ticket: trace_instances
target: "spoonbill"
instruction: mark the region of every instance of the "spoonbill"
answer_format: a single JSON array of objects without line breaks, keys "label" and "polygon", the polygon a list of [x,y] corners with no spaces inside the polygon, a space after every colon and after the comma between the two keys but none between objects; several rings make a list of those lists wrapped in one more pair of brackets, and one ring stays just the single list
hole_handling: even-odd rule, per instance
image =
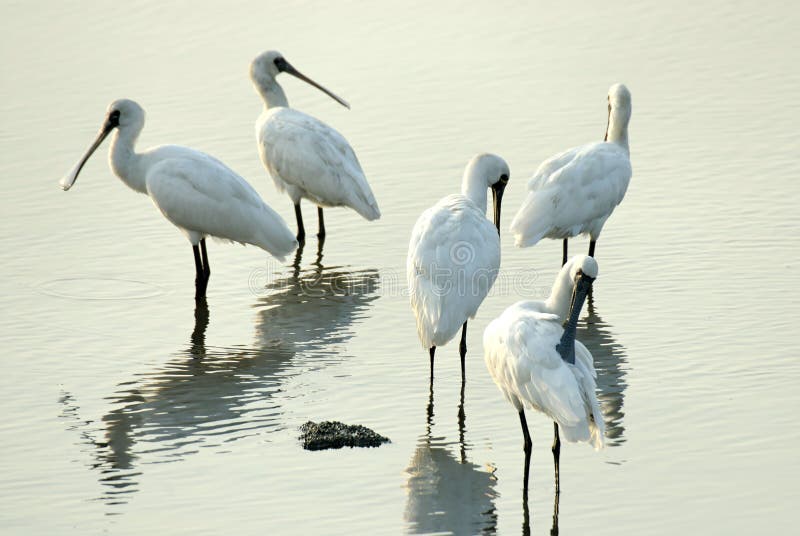
[{"label": "spoonbill", "polygon": [[[422,346],[429,349],[431,380],[433,376],[435,347],[447,344],[462,327],[460,350],[462,383],[465,378],[466,334],[468,318],[474,318],[480,305],[496,280],[500,264],[500,244],[499,233],[502,196],[510,175],[508,164],[501,157],[491,154],[479,154],[471,159],[466,168],[462,179],[462,193],[449,195],[421,214],[412,231],[407,260],[407,278],[412,308],[416,317],[417,330]],[[487,200],[487,188],[492,192],[494,208],[494,225],[486,218]]]},{"label": "spoonbill", "polygon": [[171,145],[158,146],[140,153],[135,151],[135,143],[144,126],[145,112],[138,103],[127,99],[119,99],[110,104],[98,136],[78,163],[59,183],[65,191],[72,187],[85,163],[108,135],[114,130],[109,155],[110,165],[113,171],[125,184],[136,192],[147,194],[165,217],[185,235],[192,245],[196,270],[196,299],[204,298],[210,274],[210,268],[205,240],[207,236],[223,240],[255,245],[267,251],[281,261],[297,247],[297,242],[283,219],[265,203],[251,185],[220,161],[202,152],[186,147]]},{"label": "spoonbill", "polygon": [[593,257],[596,243],[604,224],[625,195],[632,173],[628,140],[628,125],[631,115],[631,94],[623,84],[615,84],[608,91],[608,122],[604,141],[578,146],[549,158],[542,163],[528,183],[530,192],[512,221],[510,228],[515,237],[515,244],[519,247],[534,246],[541,238],[563,239],[562,266],[568,259],[568,239],[583,233],[590,236],[589,255]]},{"label": "spoonbill", "polygon": [[555,468],[556,491],[559,491],[560,425],[567,442],[586,441],[598,449],[604,445],[605,424],[596,394],[596,375],[591,352],[575,338],[578,319],[584,301],[598,272],[598,265],[591,256],[576,256],[563,266],[546,301],[520,301],[509,307],[486,327],[483,338],[485,362],[494,381],[505,397],[518,412],[524,439],[525,464],[524,489],[527,490],[532,443],[523,407],[532,408],[549,416],[554,422],[554,442],[552,446]]},{"label": "spoonbill", "polygon": [[250,75],[256,89],[264,100],[264,109],[256,122],[256,137],[260,158],[279,191],[286,191],[293,203],[298,226],[297,239],[301,243],[306,239],[300,203],[303,197],[318,205],[318,239],[324,240],[326,233],[322,207],[348,206],[370,221],[380,218],[380,210],[353,149],[341,134],[326,124],[311,116],[289,107],[286,95],[276,80],[277,75],[284,72],[292,75],[320,90],[349,109],[348,103],[298,71],[278,51],[267,51],[256,57],[251,64]]}]

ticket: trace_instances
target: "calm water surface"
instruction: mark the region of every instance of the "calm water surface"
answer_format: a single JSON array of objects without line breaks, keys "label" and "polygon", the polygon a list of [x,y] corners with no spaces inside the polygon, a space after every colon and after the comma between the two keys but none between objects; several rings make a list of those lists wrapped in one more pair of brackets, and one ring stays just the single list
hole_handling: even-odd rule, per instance
[{"label": "calm water surface", "polygon": [[[264,534],[550,533],[556,509],[563,534],[792,533],[800,459],[797,455],[800,364],[794,351],[800,240],[797,126],[800,114],[795,5],[788,2],[641,3],[623,8],[602,4],[436,3],[227,2],[223,5],[148,2],[63,4],[3,1],[0,93],[2,174],[2,380],[0,524],[8,534]],[[440,348],[432,391],[405,292],[404,262],[411,225],[422,210],[458,188],[463,167],[474,152],[494,151],[508,159],[513,175],[503,203],[506,227],[537,164],[560,149],[602,138],[606,117],[606,89],[617,80],[628,84],[635,104],[630,130],[634,176],[626,200],[610,220],[597,247],[601,276],[578,335],[594,353],[610,446],[598,454],[584,444],[562,449],[562,494],[554,504],[550,422],[538,415],[529,417],[534,441],[531,496],[522,504],[522,443],[517,417],[490,380],[482,360],[481,333],[488,321],[519,298],[546,296],[560,260],[560,244],[551,241],[520,251],[504,233],[502,274],[469,330],[466,390],[460,392],[457,345]],[[257,158],[252,128],[261,106],[246,74],[250,59],[267,48],[278,48],[299,68],[351,102],[350,112],[297,80],[281,78],[291,103],[337,127],[354,145],[382,208],[383,219],[369,224],[347,209],[327,212],[329,236],[322,252],[312,239],[295,263],[279,264],[258,249],[210,243],[213,271],[206,308],[194,306],[192,250],[144,196],[136,196],[112,175],[101,153],[88,163],[75,189],[64,194],[56,183],[88,146],[111,99],[136,98],[149,113],[140,147],[175,142],[211,152],[242,174],[293,225],[291,201],[276,192]],[[298,426],[310,418],[365,424],[393,440],[379,449],[306,452],[297,443]],[[574,240],[573,253],[586,249],[585,240]]]}]

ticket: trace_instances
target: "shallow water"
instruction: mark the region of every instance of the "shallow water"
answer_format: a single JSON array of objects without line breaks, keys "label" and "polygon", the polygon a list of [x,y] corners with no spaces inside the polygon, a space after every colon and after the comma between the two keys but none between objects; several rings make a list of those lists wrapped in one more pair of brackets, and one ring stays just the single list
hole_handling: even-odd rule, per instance
[{"label": "shallow water", "polygon": [[[550,533],[555,505],[559,530],[572,534],[791,533],[800,461],[794,422],[800,366],[791,349],[798,309],[794,278],[800,231],[796,126],[800,118],[794,4],[731,3],[552,6],[499,2],[479,6],[411,1],[394,7],[376,4],[231,2],[222,6],[149,2],[106,4],[4,3],[0,35],[5,73],[0,82],[2,202],[2,380],[0,525],[11,534],[288,533]],[[461,398],[457,344],[439,349],[434,390],[429,390],[427,353],[419,346],[405,290],[404,262],[410,228],[421,211],[458,187],[463,166],[476,151],[494,151],[506,158],[513,173],[503,203],[505,227],[523,199],[526,180],[541,160],[564,148],[603,137],[607,87],[621,80],[633,91],[631,146],[634,174],[626,199],[609,221],[596,250],[601,272],[578,337],[594,352],[610,444],[603,452],[572,443],[562,447],[562,494],[554,505],[550,423],[538,414],[529,417],[534,442],[531,495],[523,506],[521,436],[516,415],[490,380],[482,361],[481,332],[513,300],[546,296],[560,260],[560,243],[548,242],[520,251],[504,233],[502,274],[468,331],[467,386]],[[91,142],[109,101],[122,96],[137,99],[149,113],[140,146],[177,142],[210,152],[241,173],[287,221],[294,222],[290,201],[276,192],[257,158],[252,127],[261,106],[246,74],[250,59],[266,48],[278,48],[300,69],[350,101],[350,112],[299,81],[281,79],[291,103],[337,127],[354,146],[383,210],[383,219],[369,224],[347,209],[327,211],[328,239],[321,253],[312,239],[295,267],[278,263],[256,249],[210,243],[213,271],[206,308],[194,306],[192,250],[147,200],[124,187],[99,153],[86,166],[76,186],[66,194],[56,184]],[[298,426],[309,419],[365,424],[393,441],[377,449],[306,452],[298,445]],[[572,252],[585,251],[585,240],[574,240]]]}]

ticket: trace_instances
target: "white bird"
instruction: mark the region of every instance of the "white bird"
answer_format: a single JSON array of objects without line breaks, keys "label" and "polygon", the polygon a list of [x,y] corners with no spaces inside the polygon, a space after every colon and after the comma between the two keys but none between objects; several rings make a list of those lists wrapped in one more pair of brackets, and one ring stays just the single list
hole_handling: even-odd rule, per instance
[{"label": "white bird", "polygon": [[341,134],[316,118],[289,107],[287,97],[275,77],[284,71],[319,89],[347,108],[348,103],[298,71],[277,51],[267,51],[256,57],[251,64],[250,76],[264,103],[264,109],[256,122],[256,137],[260,158],[279,191],[288,193],[294,205],[298,228],[297,239],[302,243],[306,236],[299,202],[305,198],[318,205],[319,237],[323,241],[326,233],[323,216],[323,207],[348,206],[370,221],[380,218],[380,210],[353,149]]},{"label": "white bird", "polygon": [[631,115],[631,94],[623,84],[616,84],[610,88],[608,96],[608,122],[604,141],[579,146],[556,155],[543,162],[528,183],[530,192],[512,222],[510,228],[515,237],[515,244],[519,247],[534,246],[541,238],[563,239],[563,251],[562,264],[567,260],[568,239],[583,233],[590,236],[589,256],[594,256],[595,245],[604,224],[625,195],[632,173],[628,140],[628,125]]},{"label": "white bird", "polygon": [[560,490],[559,481],[560,427],[567,441],[588,441],[598,450],[604,443],[605,425],[596,394],[596,375],[591,352],[575,338],[578,319],[584,301],[598,272],[597,262],[591,257],[581,255],[575,257],[563,266],[546,301],[520,301],[509,307],[486,327],[483,340],[485,362],[494,381],[505,397],[518,411],[524,438],[525,464],[524,487],[526,491],[532,444],[524,412],[525,406],[546,414],[553,420],[555,437],[552,448],[555,465],[556,490]]},{"label": "white bird", "polygon": [[[500,249],[499,230],[502,195],[510,176],[508,164],[498,156],[490,154],[478,154],[468,163],[463,176],[461,194],[449,195],[421,214],[412,231],[407,260],[407,278],[412,308],[416,317],[418,335],[423,346],[429,349],[431,377],[432,381],[435,347],[447,344],[462,327],[460,348],[462,383],[465,377],[466,336],[467,320],[474,317],[497,277],[500,264]],[[494,225],[486,218],[487,200],[487,188],[492,190],[494,207]]]},{"label": "white bird", "polygon": [[223,240],[255,245],[269,252],[281,261],[297,247],[297,242],[283,219],[265,203],[251,185],[220,161],[202,152],[186,147],[171,145],[158,146],[141,152],[136,152],[135,143],[144,125],[145,113],[141,106],[132,100],[120,99],[110,104],[98,137],[70,173],[60,180],[63,190],[71,188],[85,163],[108,135],[114,130],[109,155],[110,165],[114,173],[134,191],[148,195],[165,217],[182,232],[192,244],[196,270],[196,298],[204,298],[210,274],[210,269],[205,241],[207,236]]}]

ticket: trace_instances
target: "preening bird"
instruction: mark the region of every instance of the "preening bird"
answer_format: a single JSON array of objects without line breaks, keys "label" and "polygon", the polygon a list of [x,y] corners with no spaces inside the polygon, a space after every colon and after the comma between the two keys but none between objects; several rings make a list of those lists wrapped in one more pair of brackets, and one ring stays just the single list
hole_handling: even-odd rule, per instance
[{"label": "preening bird", "polygon": [[109,153],[110,165],[114,173],[134,191],[148,195],[164,216],[184,234],[192,245],[196,270],[196,298],[204,298],[210,274],[210,268],[205,241],[207,236],[223,240],[255,245],[267,251],[281,261],[297,247],[297,241],[283,219],[263,201],[256,191],[242,178],[220,161],[202,152],[186,147],[171,145],[158,146],[141,152],[135,151],[135,143],[144,126],[145,113],[141,106],[132,100],[119,99],[109,105],[104,122],[96,139],[74,168],[59,182],[65,191],[73,186],[84,164],[110,133],[114,132]]},{"label": "preening bird", "polygon": [[[429,349],[431,378],[432,380],[435,349],[451,340],[461,327],[462,333],[460,348],[462,382],[465,378],[466,332],[468,318],[474,318],[480,305],[496,280],[500,265],[500,244],[499,233],[502,195],[510,176],[509,167],[503,159],[493,154],[478,154],[468,163],[463,176],[461,194],[449,195],[421,214],[412,231],[407,260],[407,278],[412,309],[416,317],[417,330],[422,346]],[[487,204],[487,189],[491,190],[493,198],[494,226],[486,216]]]},{"label": "preening bird", "polygon": [[520,301],[509,307],[486,327],[483,338],[485,362],[492,378],[505,397],[518,412],[524,438],[525,466],[523,489],[527,490],[528,476],[532,444],[524,411],[525,407],[544,413],[554,421],[554,441],[552,449],[554,455],[556,490],[560,490],[559,477],[560,439],[559,427],[568,442],[586,441],[598,449],[603,446],[605,427],[603,417],[596,395],[596,374],[591,353],[585,346],[575,339],[576,327],[583,303],[598,272],[597,262],[591,257],[581,255],[573,258],[563,266],[546,301]]},{"label": "preening bird", "polygon": [[594,256],[595,246],[604,224],[625,195],[632,173],[628,140],[628,125],[631,115],[631,94],[623,84],[616,84],[610,88],[608,96],[608,122],[604,141],[588,144],[573,148],[549,158],[541,164],[528,184],[529,193],[510,225],[517,247],[533,246],[543,238],[563,239],[562,265],[567,262],[568,239],[586,233],[590,236],[589,256]]},{"label": "preening bird", "polygon": [[277,75],[283,72],[293,75],[322,91],[347,108],[348,103],[298,71],[278,51],[267,51],[256,57],[251,64],[250,76],[264,103],[264,109],[256,122],[256,133],[259,156],[279,191],[285,191],[293,201],[298,228],[297,238],[301,243],[306,238],[300,203],[303,197],[318,205],[319,238],[324,240],[326,233],[323,216],[323,207],[350,207],[369,221],[380,218],[380,210],[353,149],[341,134],[326,124],[311,116],[289,107],[286,95],[276,80]]}]

